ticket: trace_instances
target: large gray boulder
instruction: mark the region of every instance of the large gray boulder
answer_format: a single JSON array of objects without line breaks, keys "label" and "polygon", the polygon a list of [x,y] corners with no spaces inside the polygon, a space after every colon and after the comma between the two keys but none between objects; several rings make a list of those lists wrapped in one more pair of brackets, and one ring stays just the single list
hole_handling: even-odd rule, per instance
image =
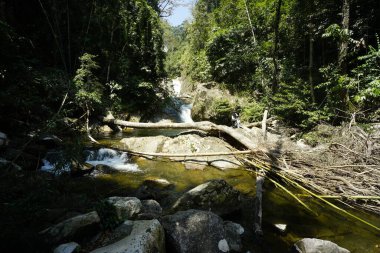
[{"label": "large gray boulder", "polygon": [[124,146],[125,149],[138,152],[153,153],[161,152],[161,148],[164,142],[170,139],[170,137],[162,136],[154,136],[150,137],[135,137],[125,138],[120,141]]},{"label": "large gray boulder", "polygon": [[51,244],[55,244],[68,241],[75,240],[73,241],[81,240],[89,237],[96,234],[100,229],[100,219],[96,211],[94,211],[89,213],[76,216],[69,219],[63,221],[40,232],[40,234],[47,243]]},{"label": "large gray boulder", "polygon": [[[155,219],[153,220],[124,221],[126,222],[120,226],[122,227],[126,227],[129,230],[127,235],[123,238],[113,243],[101,248],[91,251],[91,253],[165,253],[165,234],[163,228],[158,220]],[[127,230],[127,229],[123,228],[118,228],[122,230]]]},{"label": "large gray boulder", "polygon": [[[218,138],[214,137],[203,137],[193,134],[186,134],[172,138],[163,136],[141,137],[124,138],[121,141],[126,149],[138,152],[151,153],[195,154],[200,153],[231,152],[233,149],[229,144]],[[208,165],[210,165],[222,169],[231,169],[240,167],[241,163],[233,156],[224,155],[222,156],[198,157],[176,157],[172,159],[184,162],[185,167],[188,169],[203,169]]]},{"label": "large gray boulder", "polygon": [[186,211],[180,211],[173,215],[164,216],[161,221],[166,233],[168,252],[179,253],[214,253],[229,252],[232,250],[239,252],[242,247],[236,239],[236,233],[231,237],[230,232],[237,231],[233,228],[227,233],[222,219],[214,213],[205,211],[195,210],[188,210]]},{"label": "large gray boulder", "polygon": [[305,238],[295,243],[294,247],[296,252],[299,253],[351,253],[348,250],[340,247],[336,244],[332,242],[326,240],[322,240],[313,238]]},{"label": "large gray boulder", "polygon": [[[198,135],[192,134],[185,135],[181,135],[172,139],[165,141],[162,147],[162,153],[178,153],[191,154],[202,153],[231,152],[233,149],[229,144],[218,138],[214,137],[202,137]],[[233,156],[228,156],[224,155],[222,156],[198,157],[191,157],[183,158],[185,157],[173,158],[185,162],[185,167],[188,169],[203,169],[205,166],[210,165],[216,167],[220,169],[232,169],[240,167],[241,163]]]},{"label": "large gray boulder", "polygon": [[114,196],[116,197],[110,197],[106,200],[110,203],[116,208],[116,212],[119,219],[122,220],[132,219],[136,218],[139,213],[140,213],[142,208],[142,204],[140,200],[138,198],[132,197],[118,197]]},{"label": "large gray boulder", "polygon": [[171,209],[175,210],[198,209],[211,211],[219,215],[222,215],[230,213],[239,209],[241,205],[240,195],[239,191],[236,190],[225,181],[223,180],[212,180],[190,190],[182,195],[174,204]]},{"label": "large gray boulder", "polygon": [[142,205],[142,210],[140,214],[138,215],[138,219],[144,220],[155,219],[160,217],[162,213],[162,208],[159,203],[155,200],[150,200],[145,200],[141,201]]}]

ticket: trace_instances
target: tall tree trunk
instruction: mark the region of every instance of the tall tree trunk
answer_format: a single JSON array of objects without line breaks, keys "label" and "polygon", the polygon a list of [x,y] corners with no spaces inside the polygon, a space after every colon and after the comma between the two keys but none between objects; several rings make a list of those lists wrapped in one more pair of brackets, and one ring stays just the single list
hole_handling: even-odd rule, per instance
[{"label": "tall tree trunk", "polygon": [[[340,70],[340,74],[344,75],[348,73],[347,59],[349,42],[349,41],[346,35],[345,37],[341,39],[339,51],[338,65]],[[349,34],[350,12],[350,1],[352,0],[343,0],[342,11],[342,29],[343,29],[345,33]],[[340,90],[340,95],[342,103],[342,107],[341,109],[346,112],[349,106],[349,96],[347,88],[343,87],[341,91]]]},{"label": "tall tree trunk", "polygon": [[247,0],[244,0],[245,6],[246,11],[248,19],[252,34],[253,40],[254,45],[256,45],[256,39],[252,23],[248,7]]},{"label": "tall tree trunk", "polygon": [[309,84],[312,103],[315,104],[315,96],[313,78],[313,74],[314,56],[313,58],[314,52],[314,39],[312,35],[312,31],[310,31],[309,38]]},{"label": "tall tree trunk", "polygon": [[274,45],[273,58],[274,68],[273,79],[272,90],[273,94],[276,93],[279,87],[278,80],[278,71],[279,73],[278,66],[278,60],[279,40],[279,29],[281,18],[281,12],[282,0],[278,0],[277,2],[276,9],[276,13],[274,27]]},{"label": "tall tree trunk", "polygon": [[[112,61],[112,58],[109,51],[109,60],[107,68],[107,72],[106,81],[108,84],[110,77],[110,73]],[[110,48],[112,48],[113,39],[114,35],[115,27],[116,20],[114,19],[112,23],[111,29],[110,40]]]},{"label": "tall tree trunk", "polygon": [[[347,62],[348,46],[348,42],[349,42],[345,37],[341,40],[339,52],[339,57],[338,61],[340,69],[342,74],[346,74],[347,72]],[[342,29],[347,33],[349,32],[350,14],[350,0],[343,0],[342,13]]]},{"label": "tall tree trunk", "polygon": [[69,2],[68,0],[66,1],[67,7],[67,38],[68,56],[68,69],[70,75],[72,73],[71,56],[71,37],[70,20],[70,13]]}]

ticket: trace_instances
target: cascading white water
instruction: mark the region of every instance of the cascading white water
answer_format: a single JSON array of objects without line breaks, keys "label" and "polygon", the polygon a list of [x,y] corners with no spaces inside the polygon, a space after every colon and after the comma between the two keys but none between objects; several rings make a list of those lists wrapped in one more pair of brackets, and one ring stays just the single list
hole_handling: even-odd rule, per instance
[{"label": "cascading white water", "polygon": [[181,92],[182,87],[182,83],[180,79],[181,78],[177,78],[172,80],[172,85],[174,93],[175,96],[179,97]]},{"label": "cascading white water", "polygon": [[179,118],[181,123],[190,123],[194,122],[191,117],[191,114],[192,104],[184,103],[184,101],[180,98],[182,86],[182,80],[181,82],[180,78],[177,78],[172,80],[172,84],[174,95],[178,98],[176,98],[180,106],[179,107]]},{"label": "cascading white water", "polygon": [[192,104],[182,104],[180,108],[180,119],[182,123],[192,123],[194,122],[191,117],[191,114]]},{"label": "cascading white water", "polygon": [[[86,151],[86,162],[94,166],[99,165],[99,164],[108,166],[120,171],[125,172],[141,172],[137,164],[131,163],[127,153],[125,152],[121,152],[106,148],[102,148],[95,151]],[[49,152],[43,160],[43,165],[41,168],[41,170],[53,173],[59,175],[65,172],[70,172],[70,163],[65,164],[59,169],[57,167],[60,162],[60,158],[62,161],[62,152]]]},{"label": "cascading white water", "polygon": [[106,165],[121,171],[132,172],[137,172],[141,171],[138,168],[137,164],[130,163],[130,160],[127,153],[125,152],[121,152],[106,148],[102,148],[96,151],[89,151],[86,162],[94,166],[98,165],[99,164]]}]

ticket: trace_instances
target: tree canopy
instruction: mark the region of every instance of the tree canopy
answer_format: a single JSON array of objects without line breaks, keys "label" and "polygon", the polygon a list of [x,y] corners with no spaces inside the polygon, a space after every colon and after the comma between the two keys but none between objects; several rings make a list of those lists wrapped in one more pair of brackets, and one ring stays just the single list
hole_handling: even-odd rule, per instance
[{"label": "tree canopy", "polygon": [[185,35],[181,46],[176,46],[184,52],[180,54],[169,54],[168,58],[181,63],[174,69],[166,69],[175,73],[179,72],[195,80],[205,82],[214,81],[225,84],[232,92],[247,92],[252,94],[274,113],[281,117],[286,121],[297,126],[310,127],[321,121],[338,122],[349,119],[353,113],[364,121],[370,119],[375,120],[379,118],[379,89],[378,85],[379,75],[375,73],[379,69],[378,52],[378,33],[380,29],[379,11],[380,5],[378,1],[338,0],[325,1],[313,0],[278,0],[274,1],[262,0],[255,1],[243,0],[234,1],[228,0],[207,1],[199,0],[193,11],[194,21],[190,24],[184,24],[175,30],[185,30]]}]

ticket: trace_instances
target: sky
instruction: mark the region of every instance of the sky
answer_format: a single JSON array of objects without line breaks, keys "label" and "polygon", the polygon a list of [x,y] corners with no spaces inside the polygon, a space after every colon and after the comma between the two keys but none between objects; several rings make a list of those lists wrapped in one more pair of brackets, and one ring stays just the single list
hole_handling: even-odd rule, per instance
[{"label": "sky", "polygon": [[169,17],[165,19],[168,20],[169,24],[173,26],[177,26],[181,24],[186,20],[191,18],[192,14],[191,15],[191,10],[194,0],[178,0],[180,1],[176,1],[181,3],[182,4],[174,8],[172,15]]}]

